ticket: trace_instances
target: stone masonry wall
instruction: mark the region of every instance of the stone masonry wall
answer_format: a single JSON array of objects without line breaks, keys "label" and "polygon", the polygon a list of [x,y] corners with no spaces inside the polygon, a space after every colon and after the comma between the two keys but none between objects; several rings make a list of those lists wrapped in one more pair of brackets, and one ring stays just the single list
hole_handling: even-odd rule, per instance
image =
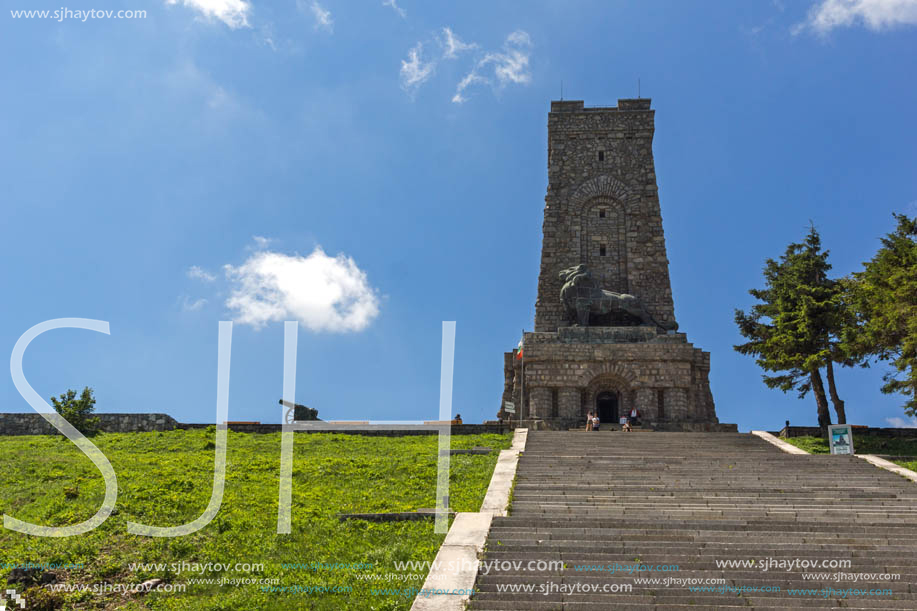
[{"label": "stone masonry wall", "polygon": [[[593,408],[598,394],[607,391],[616,392],[619,398],[619,411],[622,415],[635,406],[648,422],[717,422],[709,381],[710,355],[688,343],[684,334],[655,335],[653,329],[637,328],[563,328],[557,333],[525,333],[525,387],[529,405],[521,418],[579,421]],[[506,389],[502,398],[520,404],[521,361],[509,359],[515,353],[506,353],[506,372],[514,377],[513,390]],[[581,337],[590,334],[594,343],[588,343]],[[515,419],[501,412],[500,417],[509,420]]]},{"label": "stone masonry wall", "polygon": [[[213,425],[205,423],[181,423],[166,414],[133,413],[131,414],[97,414],[100,420],[100,430],[104,432],[118,433],[203,429]],[[0,436],[39,435],[55,435],[60,434],[39,413],[0,413]],[[435,430],[354,430],[345,427],[339,430],[325,431],[298,430],[298,433],[320,434],[325,432],[361,435],[394,437],[416,435],[435,435],[439,432]],[[507,432],[510,428],[505,423],[495,422],[488,422],[483,424],[468,423],[451,425],[451,435],[465,435],[491,433],[500,434]],[[282,431],[282,424],[243,423],[228,424],[229,431],[243,433],[276,433]],[[55,413],[51,417],[58,417]]]},{"label": "stone masonry wall", "polygon": [[[878,427],[871,427],[855,425],[851,425],[853,429],[854,443],[854,448],[856,451],[856,438],[860,436],[870,436],[888,438],[917,438],[917,428],[900,428]],[[797,426],[785,427],[779,431],[774,432],[775,435],[785,438],[788,437],[809,436],[822,437],[822,432],[819,427]]]},{"label": "stone masonry wall", "polygon": [[542,255],[534,330],[550,332],[565,324],[563,308],[559,296],[562,284],[557,274],[560,270],[582,263],[586,264],[603,289],[636,295],[659,322],[674,321],[674,311],[652,151],[654,116],[649,99],[620,100],[617,108],[585,108],[582,101],[552,102],[548,120],[548,188],[545,200]]},{"label": "stone masonry wall", "polygon": [[[165,414],[147,413],[131,413],[129,414],[96,414],[100,422],[100,430],[107,432],[169,431],[178,427],[179,423],[171,417]],[[0,413],[0,435],[54,435],[58,434],[57,430],[40,414],[33,412],[31,413]]]}]

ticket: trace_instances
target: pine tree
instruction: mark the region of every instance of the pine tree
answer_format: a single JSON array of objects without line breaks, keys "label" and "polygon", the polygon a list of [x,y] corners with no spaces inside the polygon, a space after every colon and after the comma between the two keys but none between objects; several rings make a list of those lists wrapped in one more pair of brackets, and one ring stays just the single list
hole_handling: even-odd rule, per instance
[{"label": "pine tree", "polygon": [[895,370],[884,375],[883,394],[900,393],[907,397],[903,407],[908,415],[917,415],[917,218],[911,218],[896,213],[897,228],[881,239],[882,246],[872,259],[864,264],[864,271],[853,274],[848,285],[851,301],[856,313],[857,328],[848,330],[846,338],[853,352],[861,356],[871,356],[883,361],[890,361]]},{"label": "pine tree", "polygon": [[820,237],[813,225],[803,243],[790,244],[778,262],[768,258],[764,269],[765,289],[750,289],[750,294],[761,302],[753,306],[748,314],[739,309],[735,310],[735,320],[741,335],[749,341],[733,347],[740,353],[757,357],[756,362],[765,372],[778,374],[762,376],[766,386],[787,392],[795,389],[803,399],[812,390],[816,401],[819,427],[825,428],[832,423],[820,370],[824,366],[827,371],[829,392],[840,422],[846,423],[845,407],[837,392],[833,364],[851,365],[855,362],[840,339],[849,318],[842,285],[829,277],[828,251],[822,251]]}]

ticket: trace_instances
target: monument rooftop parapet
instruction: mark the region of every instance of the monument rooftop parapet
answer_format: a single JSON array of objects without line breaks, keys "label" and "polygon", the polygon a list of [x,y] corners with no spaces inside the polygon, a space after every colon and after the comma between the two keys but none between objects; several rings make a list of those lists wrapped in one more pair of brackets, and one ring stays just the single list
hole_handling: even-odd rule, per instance
[{"label": "monument rooftop parapet", "polygon": [[563,100],[551,102],[551,113],[566,112],[615,112],[638,111],[651,111],[651,98],[632,98],[630,99],[618,99],[618,106],[606,107],[608,106],[585,106],[584,100]]}]

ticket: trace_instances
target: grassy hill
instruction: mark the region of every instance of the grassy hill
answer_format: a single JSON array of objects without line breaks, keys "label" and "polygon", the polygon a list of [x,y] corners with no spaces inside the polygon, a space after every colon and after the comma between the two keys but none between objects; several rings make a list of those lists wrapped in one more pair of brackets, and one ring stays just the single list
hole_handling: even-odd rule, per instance
[{"label": "grassy hill", "polygon": [[[293,534],[276,535],[281,434],[260,435],[229,433],[225,495],[220,513],[206,528],[189,536],[174,538],[139,537],[126,533],[127,520],[157,526],[176,526],[196,519],[209,503],[213,478],[213,432],[178,431],[158,433],[101,434],[93,440],[110,460],[118,476],[119,495],[115,513],[96,531],[72,538],[36,538],[0,528],[0,586],[6,588],[7,565],[33,563],[83,565],[79,568],[49,569],[59,583],[89,587],[83,592],[53,592],[35,585],[25,593],[31,609],[138,609],[216,611],[310,609],[409,609],[412,595],[373,595],[380,588],[421,588],[424,572],[397,571],[394,562],[432,560],[444,536],[434,534],[432,521],[390,523],[340,522],[336,514],[343,512],[411,511],[435,505],[437,435],[390,438],[332,434],[296,434],[293,477]],[[27,522],[56,526],[81,522],[95,514],[104,496],[104,480],[89,460],[70,441],[56,436],[0,437],[0,511]],[[510,447],[509,435],[452,436],[452,448],[493,447],[490,455],[455,455],[451,461],[450,505],[456,511],[478,511],[500,449]],[[165,586],[186,586],[186,592],[98,593],[103,584],[136,584],[160,578]],[[314,570],[309,563],[348,565]],[[200,578],[212,583],[192,583]]]}]

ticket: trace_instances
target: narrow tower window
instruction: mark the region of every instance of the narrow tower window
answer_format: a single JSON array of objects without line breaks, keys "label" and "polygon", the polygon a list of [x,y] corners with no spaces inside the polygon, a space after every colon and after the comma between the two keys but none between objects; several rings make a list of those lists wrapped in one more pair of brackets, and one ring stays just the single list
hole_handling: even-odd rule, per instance
[{"label": "narrow tower window", "polygon": [[605,209],[600,209],[599,212],[599,216],[600,218],[604,218],[606,217],[606,213]]},{"label": "narrow tower window", "polygon": [[598,160],[600,161],[604,161],[605,159],[605,152],[603,151],[599,151],[598,154]]},{"label": "narrow tower window", "polygon": [[602,244],[599,247],[599,255],[602,257],[606,256],[606,245]]}]

